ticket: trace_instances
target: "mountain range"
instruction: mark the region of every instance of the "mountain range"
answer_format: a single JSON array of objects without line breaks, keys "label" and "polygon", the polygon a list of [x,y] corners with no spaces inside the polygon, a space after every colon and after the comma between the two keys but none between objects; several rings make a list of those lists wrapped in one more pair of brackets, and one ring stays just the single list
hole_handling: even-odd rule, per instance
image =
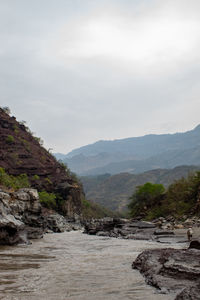
[{"label": "mountain range", "polygon": [[98,175],[108,173],[112,175],[124,172],[137,174],[151,170],[163,168],[166,169],[173,168],[180,165],[200,165],[200,124],[192,130],[181,133],[155,135],[157,134],[152,134],[139,137],[134,137],[109,141],[101,141],[75,149],[67,154],[56,153],[55,155],[57,159],[61,159],[73,172],[83,176]]}]

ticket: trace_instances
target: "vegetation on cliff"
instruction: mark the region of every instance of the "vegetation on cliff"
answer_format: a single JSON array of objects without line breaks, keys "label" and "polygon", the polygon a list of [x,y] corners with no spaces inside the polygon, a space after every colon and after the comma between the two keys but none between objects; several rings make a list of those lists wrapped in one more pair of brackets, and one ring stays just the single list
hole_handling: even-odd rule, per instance
[{"label": "vegetation on cliff", "polygon": [[[35,136],[26,125],[25,121],[18,122],[15,117],[11,117],[9,108],[0,108],[0,165],[3,184],[11,188],[17,188],[30,186],[35,188],[40,192],[45,191],[48,195],[55,194],[56,208],[58,211],[65,215],[71,216],[81,213],[82,205],[81,199],[83,195],[82,187],[72,173],[64,165],[59,163],[51,153],[42,146],[43,143],[41,139]],[[43,203],[47,206],[51,206],[55,207],[52,200],[43,200]]]},{"label": "vegetation on cliff", "polygon": [[15,118],[10,116],[10,110],[7,108],[0,108],[0,167],[4,168],[8,174],[16,176],[22,174],[27,174],[28,177],[31,184],[40,190],[44,189],[50,192],[54,190],[57,185],[64,180],[72,181],[70,174],[66,173],[66,168],[55,159],[52,154],[43,147],[43,141],[39,138],[35,136],[27,126],[25,121],[18,122]]},{"label": "vegetation on cliff", "polygon": [[[25,188],[30,188],[31,186],[27,174],[21,174],[17,176],[10,175],[6,173],[4,169],[0,167],[0,187],[5,188],[9,191],[17,191],[18,189]],[[59,196],[57,196],[53,193],[49,193],[43,190],[44,191],[39,192],[39,196],[40,202],[43,206],[50,209],[59,210]]]},{"label": "vegetation on cliff", "polygon": [[72,217],[76,214],[81,215],[85,218],[103,217],[112,214],[112,213],[100,206],[92,202],[86,200],[83,191],[82,185],[76,175],[65,165],[61,162],[57,161],[53,155],[43,147],[43,141],[34,135],[27,126],[25,121],[17,122],[15,118],[10,116],[11,113],[9,107],[0,108],[0,185],[14,191],[21,188],[34,187],[39,191],[40,203],[46,208],[55,210],[64,215]]},{"label": "vegetation on cliff", "polygon": [[130,215],[132,217],[141,216],[146,218],[150,220],[159,217],[165,217],[171,215],[177,218],[180,218],[184,215],[200,215],[200,172],[197,172],[192,175],[189,175],[188,178],[182,178],[177,180],[173,183],[165,190],[163,186],[157,184],[147,183],[138,187],[130,198],[131,202],[129,203]]},{"label": "vegetation on cliff", "polygon": [[16,190],[20,188],[26,188],[30,187],[30,183],[26,174],[21,174],[17,176],[10,175],[6,173],[4,169],[0,167],[0,185],[2,185],[4,187],[11,189]]}]

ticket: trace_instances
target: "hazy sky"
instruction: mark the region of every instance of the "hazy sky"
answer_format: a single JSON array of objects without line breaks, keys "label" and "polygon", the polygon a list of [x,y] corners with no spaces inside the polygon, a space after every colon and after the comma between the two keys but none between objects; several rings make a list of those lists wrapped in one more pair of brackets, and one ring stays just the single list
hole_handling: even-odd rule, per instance
[{"label": "hazy sky", "polygon": [[150,133],[164,133],[190,130],[200,123],[200,0],[33,0],[0,0],[0,105],[9,107],[19,121],[26,120],[31,130],[44,140],[47,148],[53,148],[53,152],[61,152],[66,153],[75,148],[102,139],[113,139],[144,135]]}]

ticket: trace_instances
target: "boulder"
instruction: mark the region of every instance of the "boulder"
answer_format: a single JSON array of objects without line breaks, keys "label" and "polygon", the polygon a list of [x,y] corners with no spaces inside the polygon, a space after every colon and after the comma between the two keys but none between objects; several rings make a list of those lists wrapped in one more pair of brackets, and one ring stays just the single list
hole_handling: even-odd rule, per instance
[{"label": "boulder", "polygon": [[200,240],[194,240],[190,242],[189,249],[196,249],[200,250]]},{"label": "boulder", "polygon": [[40,214],[41,210],[41,205],[39,201],[39,196],[37,190],[29,188],[23,188],[25,189],[20,189],[12,194],[11,195],[12,201],[9,201],[9,205],[14,215],[22,215],[26,213],[27,212],[36,214]]},{"label": "boulder", "polygon": [[11,245],[16,244],[22,242],[28,242],[28,239],[42,238],[44,233],[48,231],[59,232],[74,230],[81,229],[80,220],[78,224],[78,217],[76,217],[77,221],[72,220],[68,221],[65,217],[51,211],[47,210],[46,209],[46,213],[43,213],[39,199],[38,193],[36,189],[24,188],[12,193],[8,193],[1,190],[0,193],[0,244],[7,245]]},{"label": "boulder", "polygon": [[9,207],[4,205],[4,204],[1,199],[0,202],[0,245],[13,245],[24,241],[23,237],[24,225],[21,221],[17,220],[11,213]]},{"label": "boulder", "polygon": [[[176,294],[180,297],[184,289],[186,289],[184,293],[187,294],[189,290],[195,289],[193,290],[195,291],[199,289],[200,267],[199,260],[200,262],[200,252],[193,249],[183,249],[179,250],[178,249],[167,249],[161,249],[147,250],[141,253],[133,263],[132,268],[137,269],[145,276],[147,283],[159,289],[164,293],[173,293],[175,298]],[[176,298],[179,299],[186,299],[188,298]],[[193,299],[199,299],[197,298],[190,298]]]},{"label": "boulder", "polygon": [[30,197],[31,200],[34,201],[39,201],[39,195],[37,190],[32,188],[22,188],[24,189],[20,189],[19,191],[27,193]]},{"label": "boulder", "polygon": [[10,194],[2,191],[0,191],[0,200],[4,200],[2,201],[6,200],[4,201],[9,201],[11,197],[10,198]]},{"label": "boulder", "polygon": [[37,227],[26,226],[25,228],[27,235],[27,239],[38,239],[43,238],[44,231],[43,228]]},{"label": "boulder", "polygon": [[85,230],[84,232],[88,234],[114,237],[127,239],[150,240],[154,239],[153,235],[156,225],[150,222],[123,219],[119,218],[104,218],[102,219],[98,219],[85,222]]},{"label": "boulder", "polygon": [[60,232],[69,231],[73,230],[73,223],[68,223],[65,217],[60,215],[56,213],[49,215],[45,218],[46,224],[47,229],[52,230],[54,232]]},{"label": "boulder", "polygon": [[20,190],[14,193],[13,194],[14,198],[21,201],[30,201],[30,199],[31,199],[29,194],[28,193],[23,191],[24,190]]},{"label": "boulder", "polygon": [[176,296],[175,300],[200,300],[200,281],[197,285],[187,288],[184,289],[181,293]]}]

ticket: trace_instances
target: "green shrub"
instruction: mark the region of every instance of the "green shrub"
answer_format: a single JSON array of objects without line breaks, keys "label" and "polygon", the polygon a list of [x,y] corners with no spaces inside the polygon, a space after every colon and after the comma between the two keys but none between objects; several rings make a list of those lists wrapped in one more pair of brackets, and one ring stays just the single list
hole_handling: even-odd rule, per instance
[{"label": "green shrub", "polygon": [[0,184],[4,186],[9,187],[9,186],[11,183],[11,179],[9,175],[7,174],[3,168],[0,168]]},{"label": "green shrub", "polygon": [[180,216],[180,215],[189,213],[190,211],[195,205],[197,199],[199,187],[200,187],[200,173],[198,172],[193,175],[190,175],[187,179],[183,178],[174,182],[174,183],[170,185],[167,191],[166,196],[163,202],[163,205],[165,209],[167,214],[172,214],[175,216]]},{"label": "green shrub", "polygon": [[140,214],[147,214],[149,209],[154,208],[157,203],[158,202],[160,197],[164,194],[165,190],[164,186],[161,184],[153,184],[149,182],[148,182],[143,185],[139,186],[137,186],[135,191],[131,197],[130,198],[131,201],[128,207],[130,211],[130,217],[134,217]]},{"label": "green shrub", "polygon": [[40,179],[41,178],[37,175],[35,175],[31,178],[35,181],[36,181]]},{"label": "green shrub", "polygon": [[8,135],[6,138],[6,142],[9,144],[13,144],[14,142],[14,137],[12,135]]},{"label": "green shrub", "polygon": [[53,184],[51,180],[47,177],[46,176],[45,180],[47,184],[52,185]]},{"label": "green shrub", "polygon": [[23,174],[16,176],[12,176],[12,180],[13,179],[15,183],[14,185],[16,189],[21,188],[26,188],[30,187],[29,179],[28,178],[27,174]]},{"label": "green shrub", "polygon": [[147,219],[147,221],[155,219],[161,217],[165,217],[166,215],[164,210],[163,207],[157,206],[154,208],[153,208],[147,212],[147,214],[145,218],[146,221]]},{"label": "green shrub", "polygon": [[82,198],[82,204],[84,208],[90,208],[91,207],[91,203],[84,198],[83,200]]},{"label": "green shrub", "polygon": [[20,138],[21,141],[27,151],[30,152],[31,148],[29,141],[26,140],[22,138]]},{"label": "green shrub", "polygon": [[45,191],[41,191],[43,192],[39,192],[40,203],[45,207],[51,209],[55,209],[56,207],[56,195],[53,193],[48,193]]},{"label": "green shrub", "polygon": [[19,131],[19,129],[17,125],[15,124],[13,124],[12,127],[13,131],[17,134]]},{"label": "green shrub", "polygon": [[[182,178],[173,182],[164,193],[162,189],[158,184],[157,187],[154,191],[148,183],[142,186],[138,187],[130,199],[131,199],[129,206],[131,216],[134,217],[138,215],[142,215],[144,217],[149,220],[159,217],[165,217],[171,215],[175,217],[180,219],[181,216],[190,214],[195,215],[200,215],[200,206],[198,200],[200,197],[200,172],[196,172],[196,173],[188,176],[188,178]],[[158,191],[155,193],[153,192]]]},{"label": "green shrub", "polygon": [[0,184],[8,188],[11,188],[16,189],[30,187],[30,182],[29,184],[28,176],[26,174],[22,174],[17,176],[8,175],[3,168],[0,168]]},{"label": "green shrub", "polygon": [[39,146],[43,146],[44,142],[40,137],[35,137],[34,135],[34,139],[41,145]]}]

